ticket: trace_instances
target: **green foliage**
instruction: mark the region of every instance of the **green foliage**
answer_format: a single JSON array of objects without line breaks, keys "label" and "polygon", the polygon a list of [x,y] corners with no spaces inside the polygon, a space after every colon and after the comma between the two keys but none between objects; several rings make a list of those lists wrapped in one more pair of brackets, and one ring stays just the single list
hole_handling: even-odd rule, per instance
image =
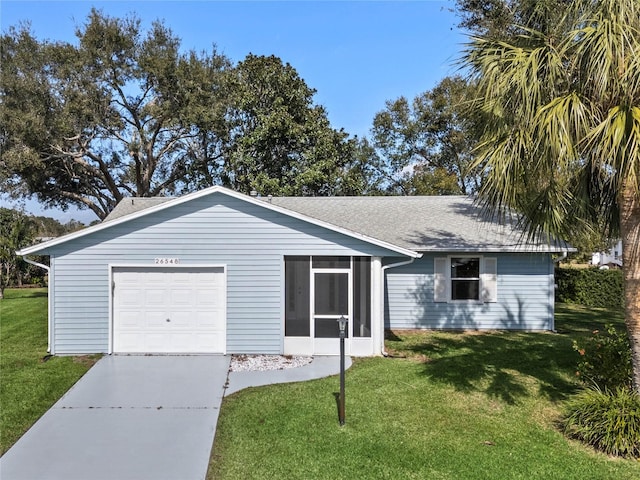
[{"label": "green foliage", "polygon": [[26,27],[10,28],[2,38],[2,71],[0,115],[4,130],[0,174],[0,186],[16,197],[34,194],[47,206],[89,208],[102,219],[124,195],[151,196],[178,190],[187,168],[204,159],[191,154],[196,119],[211,124],[211,117],[218,114],[215,87],[222,72],[228,65],[228,60],[214,51],[210,54],[180,53],[180,42],[167,27],[157,21],[148,32],[142,31],[139,19],[133,15],[121,19],[110,17],[93,8],[84,25],[77,29],[78,44],[37,40]]},{"label": "green foliage", "polygon": [[601,270],[597,268],[580,269],[566,268],[555,268],[555,278],[557,286],[556,301],[562,303],[572,303],[595,307],[620,308],[624,306],[623,274],[621,270]]},{"label": "green foliage", "polygon": [[[35,243],[41,237],[55,237],[76,231],[85,227],[80,221],[72,220],[63,225],[53,218],[38,216],[30,216],[17,209],[0,208],[0,299],[4,288],[16,286],[20,287],[24,284],[37,285],[45,285],[45,273],[43,269],[27,263],[15,255],[15,251]],[[30,258],[39,263],[48,264],[48,256],[37,256]]]},{"label": "green foliage", "polygon": [[35,196],[47,206],[89,208],[102,220],[124,196],[155,196],[184,193],[213,185],[224,185],[246,193],[254,189],[265,195],[320,195],[361,193],[366,187],[362,169],[355,160],[357,144],[344,131],[331,128],[324,108],[313,102],[314,92],[290,65],[273,56],[249,55],[235,66],[215,49],[208,52],[181,51],[179,38],[160,21],[145,32],[135,15],[115,19],[93,8],[86,21],[76,32],[77,44],[39,40],[25,27],[11,28],[2,36],[0,96],[0,188],[14,197]]},{"label": "green foliage", "polygon": [[577,374],[584,383],[596,386],[600,389],[613,391],[619,388],[630,388],[632,383],[632,369],[630,345],[626,333],[621,333],[611,324],[606,324],[604,333],[594,329],[592,336],[579,340],[574,341],[573,348],[580,354],[581,358],[578,364]]},{"label": "green foliage", "polygon": [[640,395],[628,388],[618,388],[614,390],[603,390],[596,388],[591,388],[583,391],[572,398],[567,404],[563,421],[565,433],[569,436],[580,440],[607,454],[631,458],[640,458]]},{"label": "green foliage", "polygon": [[[481,34],[471,38],[464,53],[463,63],[479,91],[477,107],[482,110],[485,127],[473,167],[483,180],[479,192],[480,201],[492,214],[503,218],[514,211],[521,216],[521,224],[530,237],[589,238],[594,230],[603,238],[621,238],[624,248],[625,279],[624,296],[627,329],[632,346],[635,390],[640,392],[640,311],[637,300],[640,296],[640,172],[640,2],[636,0],[576,0],[553,7],[553,0],[540,2],[543,9],[532,14],[518,12],[518,6],[537,6],[529,0],[514,3],[516,13],[507,29],[498,28],[499,34],[480,26]],[[579,297],[570,300],[594,304],[618,305],[621,290],[608,274],[601,274],[594,290],[578,289]],[[496,3],[470,0],[467,5]],[[603,296],[611,299],[601,303]]]},{"label": "green foliage", "polygon": [[0,382],[0,431],[0,455],[10,448],[31,426],[40,417],[96,362],[97,356],[83,357],[54,357],[46,361],[42,360],[47,354],[47,293],[45,289],[30,288],[17,290],[8,289],[6,298],[0,302],[0,370],[2,378]]},{"label": "green foliage", "polygon": [[201,170],[196,170],[193,181],[200,186],[218,183],[244,193],[255,190],[264,195],[332,195],[350,193],[354,185],[346,186],[344,180],[352,171],[350,163],[354,157],[355,141],[344,132],[331,129],[325,109],[313,102],[314,90],[308,86],[293,67],[274,56],[257,56],[250,53],[245,59],[227,71],[224,77],[224,132],[203,132],[212,156],[217,154],[217,161],[203,164]]},{"label": "green foliage", "polygon": [[7,286],[22,283],[22,272],[25,267],[24,262],[15,255],[15,251],[31,243],[34,235],[34,226],[30,218],[19,210],[13,210],[4,208],[0,208],[0,299],[3,298],[4,290]]},{"label": "green foliage", "polygon": [[436,87],[417,96],[411,103],[404,96],[386,103],[386,108],[375,116],[372,129],[373,143],[379,155],[378,167],[383,178],[383,187],[390,193],[439,195],[473,193],[477,188],[478,179],[467,170],[473,157],[472,149],[477,141],[480,129],[479,112],[473,109],[471,102],[475,94],[474,86],[460,76],[444,78]]},{"label": "green foliage", "polygon": [[335,396],[339,383],[337,377],[314,381],[247,389],[225,398],[221,409],[208,479],[278,478],[349,479],[558,479],[567,480],[640,478],[640,463],[596,455],[566,438],[556,427],[565,400],[575,389],[575,354],[571,349],[572,340],[602,321],[602,315],[616,317],[617,312],[602,312],[570,306],[558,306],[558,326],[562,334],[510,332],[393,332],[384,344],[393,357],[358,359],[346,373],[346,426],[338,426]]},{"label": "green foliage", "polygon": [[572,0],[456,0],[456,9],[461,18],[460,26],[470,30],[477,34],[488,35],[498,38],[507,38],[521,31],[520,26],[525,25],[539,29],[543,29],[556,19],[561,16]]},{"label": "green foliage", "polygon": [[[620,229],[623,189],[639,194],[640,183],[640,6],[636,0],[580,0],[567,3],[567,8],[548,9],[548,21],[525,23],[518,33],[499,40],[489,34],[472,38],[464,55],[464,63],[478,83],[479,93],[478,108],[483,109],[486,129],[478,146],[475,167],[483,179],[480,195],[487,205],[500,212],[511,209],[524,214],[523,222],[531,233],[545,233],[564,237],[593,229],[602,229],[610,238],[616,238]],[[629,227],[637,226],[640,219],[630,214],[626,216]]]}]

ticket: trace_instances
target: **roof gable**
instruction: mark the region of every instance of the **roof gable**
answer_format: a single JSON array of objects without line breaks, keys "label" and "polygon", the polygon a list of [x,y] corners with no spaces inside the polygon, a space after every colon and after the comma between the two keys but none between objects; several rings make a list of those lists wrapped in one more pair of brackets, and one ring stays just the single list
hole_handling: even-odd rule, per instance
[{"label": "roof gable", "polygon": [[109,216],[101,223],[76,232],[19,250],[17,255],[26,255],[41,252],[49,248],[66,243],[93,233],[102,230],[178,205],[209,195],[220,194],[239,199],[266,209],[275,211],[301,220],[366,242],[413,258],[421,257],[420,253],[387,242],[316,218],[310,217],[302,213],[290,210],[283,207],[218,186],[214,186],[179,197],[171,198],[162,197],[148,198],[133,198],[123,199]]}]

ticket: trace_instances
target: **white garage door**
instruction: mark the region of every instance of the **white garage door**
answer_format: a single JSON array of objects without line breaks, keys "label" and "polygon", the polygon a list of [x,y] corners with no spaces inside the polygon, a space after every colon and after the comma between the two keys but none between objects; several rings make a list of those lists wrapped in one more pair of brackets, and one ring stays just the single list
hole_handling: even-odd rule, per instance
[{"label": "white garage door", "polygon": [[224,267],[147,267],[118,267],[113,270],[113,351],[117,353],[225,353],[226,340],[225,277]]}]

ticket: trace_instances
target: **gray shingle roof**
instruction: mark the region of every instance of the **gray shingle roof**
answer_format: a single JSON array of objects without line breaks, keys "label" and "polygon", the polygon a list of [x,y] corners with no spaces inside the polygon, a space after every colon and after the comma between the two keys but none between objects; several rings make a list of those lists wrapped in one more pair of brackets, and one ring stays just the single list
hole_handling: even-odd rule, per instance
[{"label": "gray shingle roof", "polygon": [[371,197],[275,197],[270,200],[272,204],[399,246],[416,251],[483,251],[496,252],[519,251],[558,251],[568,248],[565,244],[558,242],[528,241],[516,227],[501,225],[483,215],[482,208],[474,203],[473,198],[462,196],[375,196]]},{"label": "gray shingle roof", "polygon": [[[569,248],[564,242],[528,241],[517,228],[502,225],[483,216],[482,210],[470,197],[460,196],[367,196],[360,197],[260,197],[264,202],[379,240],[414,251],[482,251],[493,252],[526,251],[561,251]],[[165,197],[129,198],[122,200],[105,220],[105,222],[161,204],[173,199]]]},{"label": "gray shingle roof", "polygon": [[170,197],[128,197],[130,198],[125,198],[119,202],[116,206],[103,221],[104,222],[110,221],[160,204],[173,199]]}]

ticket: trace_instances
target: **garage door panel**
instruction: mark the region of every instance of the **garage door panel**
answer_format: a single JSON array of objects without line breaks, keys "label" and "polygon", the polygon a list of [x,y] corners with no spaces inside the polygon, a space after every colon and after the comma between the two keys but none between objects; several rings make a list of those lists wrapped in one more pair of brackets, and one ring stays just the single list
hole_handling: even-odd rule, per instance
[{"label": "garage door panel", "polygon": [[162,330],[167,328],[166,322],[168,315],[166,311],[146,311],[142,310],[141,314],[144,321],[141,326],[140,330]]},{"label": "garage door panel", "polygon": [[140,336],[136,333],[120,332],[119,338],[119,342],[121,350],[119,351],[126,352],[131,351],[135,347],[141,342]]},{"label": "garage door panel", "polygon": [[145,297],[145,306],[151,308],[155,307],[158,308],[162,308],[167,302],[167,296],[169,292],[167,288],[160,288],[156,286],[145,289],[137,298],[137,303],[139,304],[141,295]]},{"label": "garage door panel", "polygon": [[183,286],[177,287],[179,288],[173,287],[170,291],[170,296],[171,302],[174,307],[180,305],[191,308],[193,301],[193,290]]},{"label": "garage door panel", "polygon": [[171,351],[170,346],[172,344],[167,342],[167,334],[163,332],[144,332],[146,333],[140,336],[139,340],[145,352],[152,352],[157,353],[159,352],[166,353]]},{"label": "garage door panel", "polygon": [[226,349],[225,271],[223,267],[207,268],[173,268],[115,267],[113,273],[115,287],[113,295],[113,326],[114,352],[131,353],[224,353]]},{"label": "garage door panel", "polygon": [[[149,272],[145,274],[146,280],[147,285],[155,285],[153,284],[161,285],[165,285],[167,282],[166,276],[166,272],[161,269],[157,269],[159,270],[153,272]],[[135,280],[136,276],[136,272],[131,272],[131,277]]]},{"label": "garage door panel", "polygon": [[[170,317],[171,327],[174,329],[181,328],[185,328],[190,330],[193,326],[193,316],[198,312],[192,311],[176,310],[175,306],[171,309]],[[216,319],[212,319],[210,315],[208,315],[209,321],[213,321]]]},{"label": "garage door panel", "polygon": [[[221,327],[212,322],[210,313],[195,312],[195,324],[198,328],[199,331],[220,331]],[[213,313],[216,315],[222,315],[221,311]]]},{"label": "garage door panel", "polygon": [[120,324],[121,328],[126,329],[139,329],[141,324],[144,320],[144,316],[142,312],[138,310],[121,310],[120,320]]},{"label": "garage door panel", "polygon": [[135,307],[139,305],[141,296],[146,295],[145,291],[138,288],[128,288],[123,290],[121,296],[119,300],[122,306],[131,306]]},{"label": "garage door panel", "polygon": [[216,333],[212,333],[208,334],[202,334],[198,335],[197,342],[200,348],[204,350],[208,350],[219,351],[225,348],[224,342],[222,336]]},{"label": "garage door panel", "polygon": [[196,297],[196,301],[198,305],[214,305],[218,302],[217,297],[217,292],[213,289],[206,289],[206,287],[199,287],[195,292]]}]

